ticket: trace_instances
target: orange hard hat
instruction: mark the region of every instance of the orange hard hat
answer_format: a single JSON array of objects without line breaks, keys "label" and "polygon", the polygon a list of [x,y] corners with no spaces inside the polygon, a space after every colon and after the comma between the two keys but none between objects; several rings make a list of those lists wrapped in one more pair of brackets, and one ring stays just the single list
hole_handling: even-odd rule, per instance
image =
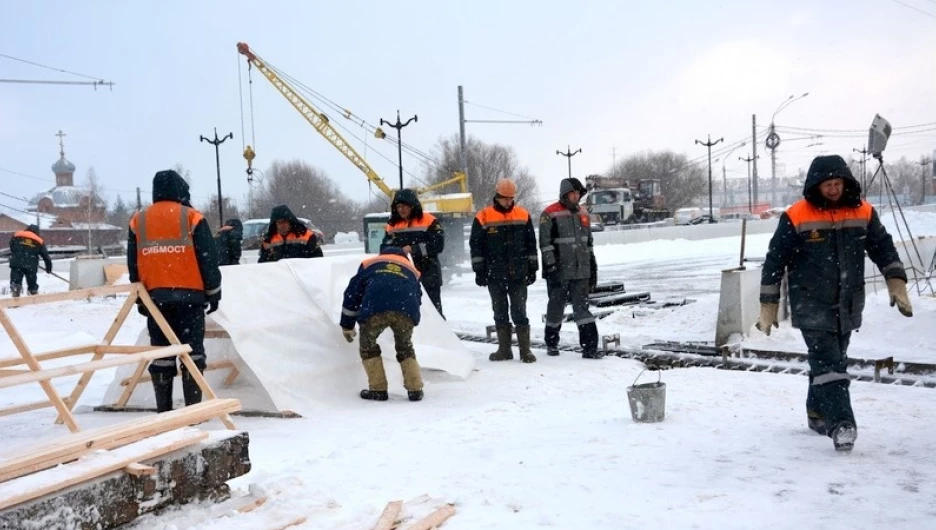
[{"label": "orange hard hat", "polygon": [[499,180],[496,184],[495,189],[495,193],[499,196],[507,198],[515,198],[517,191],[517,187],[513,180],[508,178],[504,178]]}]

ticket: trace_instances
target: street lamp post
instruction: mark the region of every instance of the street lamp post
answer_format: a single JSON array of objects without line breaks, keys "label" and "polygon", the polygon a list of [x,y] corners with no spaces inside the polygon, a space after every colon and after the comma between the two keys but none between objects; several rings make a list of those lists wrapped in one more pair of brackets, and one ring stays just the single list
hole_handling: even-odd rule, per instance
[{"label": "street lamp post", "polygon": [[570,146],[567,146],[567,151],[563,152],[558,150],[556,152],[557,155],[561,155],[566,157],[568,162],[568,177],[572,179],[571,168],[571,158],[577,154],[582,152],[581,148],[577,149],[577,151],[571,152]]},{"label": "street lamp post", "polygon": [[218,193],[219,226],[223,226],[224,221],[223,208],[223,201],[221,187],[220,160],[219,155],[219,146],[225,141],[229,139],[233,139],[233,133],[229,133],[224,137],[219,139],[216,127],[214,129],[214,140],[210,139],[200,135],[200,140],[214,145],[216,152],[217,185]]},{"label": "street lamp post", "polygon": [[709,204],[709,223],[714,222],[714,218],[712,200],[712,179],[711,156],[711,147],[723,141],[725,139],[720,138],[714,142],[711,141],[711,137],[709,133],[707,142],[703,142],[699,140],[695,140],[695,144],[706,146],[708,150],[708,172]]},{"label": "street lamp post", "polygon": [[392,123],[383,119],[380,119],[380,124],[389,126],[397,130],[398,155],[399,169],[399,184],[401,190],[404,187],[403,180],[402,153],[402,128],[408,125],[412,122],[418,122],[418,116],[415,115],[404,123],[401,123],[399,110],[397,110],[397,116],[396,123]]},{"label": "street lamp post", "polygon": [[748,157],[739,157],[739,160],[745,161],[747,163],[748,179],[748,199],[749,213],[753,213],[753,202],[752,185],[753,181],[751,171],[751,163],[758,159],[759,155]]},{"label": "street lamp post", "polygon": [[722,162],[723,184],[723,201],[722,205],[723,207],[728,205],[728,195],[727,186],[726,169],[725,164],[731,154],[736,150],[746,145],[746,141],[736,146],[730,150],[724,156]]},{"label": "street lamp post", "polygon": [[777,189],[776,170],[776,150],[780,143],[780,138],[775,129],[774,121],[777,114],[794,102],[806,97],[810,94],[807,92],[799,96],[791,95],[779,105],[772,115],[768,135],[766,141],[766,147],[771,150],[771,206],[776,206],[776,193]]}]

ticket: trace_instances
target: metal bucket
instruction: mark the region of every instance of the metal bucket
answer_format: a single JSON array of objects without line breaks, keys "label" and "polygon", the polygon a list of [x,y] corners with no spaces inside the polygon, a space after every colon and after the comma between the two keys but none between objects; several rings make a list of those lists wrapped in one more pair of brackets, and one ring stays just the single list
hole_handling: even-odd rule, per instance
[{"label": "metal bucket", "polygon": [[665,414],[666,385],[660,381],[661,374],[658,370],[658,381],[654,383],[635,384],[646,369],[639,373],[632,386],[627,388],[627,395],[633,421],[640,423],[654,423],[663,421]]}]

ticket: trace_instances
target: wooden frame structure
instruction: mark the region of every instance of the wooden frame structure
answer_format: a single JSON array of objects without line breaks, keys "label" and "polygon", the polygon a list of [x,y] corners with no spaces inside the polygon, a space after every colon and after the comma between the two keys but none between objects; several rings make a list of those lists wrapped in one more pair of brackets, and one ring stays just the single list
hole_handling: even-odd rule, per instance
[{"label": "wooden frame structure", "polygon": [[[72,433],[80,431],[72,411],[96,370],[134,363],[138,366],[129,379],[121,396],[114,408],[124,407],[144,374],[150,360],[175,355],[186,367],[207,400],[218,399],[189,355],[190,347],[182,344],[143,286],[138,283],[124,285],[108,286],[50,294],[0,300],[0,324],[9,336],[21,357],[0,359],[0,389],[27,383],[38,383],[46,394],[47,400],[0,409],[0,416],[30,411],[52,406],[58,413],[56,423],[65,423]],[[29,348],[10,318],[7,308],[69,300],[87,299],[98,296],[123,294],[128,296],[101,342],[85,346],[34,353]],[[171,344],[165,347],[112,344],[124,322],[138,300],[144,305]],[[62,398],[51,384],[51,378],[83,374],[68,397]],[[40,361],[92,354],[92,361],[44,370]],[[217,416],[228,429],[235,429],[235,425],[226,411]],[[236,369],[228,378],[236,377]],[[14,368],[25,364],[27,369]],[[111,353],[117,357],[105,359]]]}]

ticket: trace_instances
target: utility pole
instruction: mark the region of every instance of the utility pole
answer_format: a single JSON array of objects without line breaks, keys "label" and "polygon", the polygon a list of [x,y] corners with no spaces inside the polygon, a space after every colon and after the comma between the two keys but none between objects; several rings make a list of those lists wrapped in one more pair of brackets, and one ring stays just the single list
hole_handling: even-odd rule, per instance
[{"label": "utility pole", "polygon": [[575,152],[571,152],[570,146],[567,146],[567,151],[563,152],[558,150],[556,152],[557,155],[561,155],[566,157],[568,162],[568,177],[572,179],[571,166],[571,158],[577,154],[582,152],[581,148],[577,149]]},{"label": "utility pole", "polygon": [[720,138],[714,142],[711,141],[711,137],[709,133],[707,142],[703,142],[699,140],[695,140],[695,144],[706,146],[708,150],[708,166],[709,208],[709,223],[714,222],[714,218],[712,202],[712,179],[711,156],[711,147],[723,141],[723,138]]},{"label": "utility pole", "polygon": [[397,130],[398,155],[399,169],[399,181],[400,189],[404,188],[403,179],[402,152],[402,128],[415,121],[418,122],[418,116],[415,115],[404,123],[401,122],[399,110],[397,110],[397,116],[396,123],[392,123],[383,119],[380,120],[380,124],[389,126]]},{"label": "utility pole", "polygon": [[463,86],[459,85],[457,88],[458,94],[459,120],[460,147],[459,156],[459,168],[461,172],[467,176],[467,161],[466,144],[465,121]]},{"label": "utility pole", "polygon": [[758,172],[756,160],[759,158],[757,154],[756,114],[752,114],[752,154],[753,160],[752,187],[753,201],[755,204],[758,200]]},{"label": "utility pole", "polygon": [[142,211],[141,191],[140,187],[136,187],[136,201],[137,205],[136,208],[137,212]]},{"label": "utility pole", "polygon": [[927,175],[926,166],[932,163],[932,160],[928,160],[924,155],[921,159],[920,163],[922,171],[921,177],[922,179],[922,189],[921,204],[925,204],[926,193],[927,189]]},{"label": "utility pole", "polygon": [[229,132],[225,137],[219,139],[216,127],[214,129],[214,140],[210,139],[200,135],[200,141],[207,142],[215,146],[216,156],[217,182],[218,194],[219,227],[223,225],[224,221],[223,208],[223,198],[221,188],[221,178],[220,167],[219,146],[225,141],[229,139],[233,139],[233,133]]},{"label": "utility pole", "polygon": [[612,153],[612,175],[610,176],[617,176],[616,159],[616,145],[612,145],[611,149]]},{"label": "utility pole", "polygon": [[865,188],[866,173],[865,169],[866,165],[866,157],[869,152],[867,151],[866,147],[862,147],[861,149],[853,148],[853,151],[862,155],[861,159],[859,161],[859,170],[861,174],[859,179],[862,191],[862,196],[866,196],[867,192]]},{"label": "utility pole", "polygon": [[[755,162],[758,156],[752,156],[747,158],[739,157],[739,160],[747,162],[748,182],[748,197],[749,213],[753,213],[752,181],[752,174],[751,172],[752,162]],[[756,141],[753,148],[756,150]],[[756,163],[754,167],[756,168]]]},{"label": "utility pole", "polygon": [[777,114],[786,108],[792,103],[808,96],[810,92],[806,92],[799,96],[791,95],[780,104],[772,115],[769,127],[769,133],[765,143],[767,147],[771,150],[771,206],[776,206],[777,199],[776,194],[777,185],[776,170],[776,150],[780,143],[780,138],[775,129],[774,121]]}]

